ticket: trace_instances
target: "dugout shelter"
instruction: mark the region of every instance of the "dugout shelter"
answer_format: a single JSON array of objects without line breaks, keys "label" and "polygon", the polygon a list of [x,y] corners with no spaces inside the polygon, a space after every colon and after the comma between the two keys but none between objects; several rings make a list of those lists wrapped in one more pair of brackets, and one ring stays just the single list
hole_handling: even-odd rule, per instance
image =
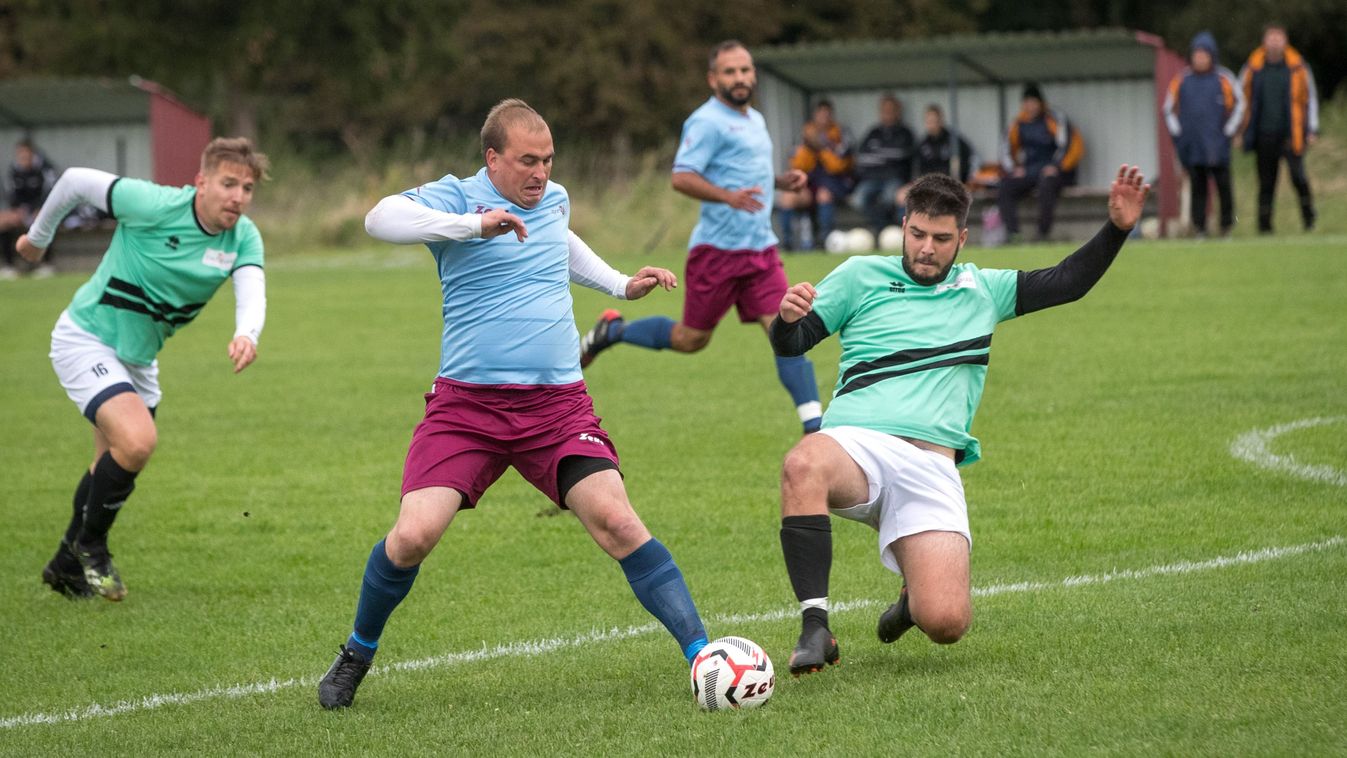
[{"label": "dugout shelter", "polygon": [[31,78],[0,82],[0,154],[7,165],[10,148],[20,139],[28,136],[58,170],[79,165],[173,186],[191,184],[199,167],[200,154],[211,138],[210,120],[181,102],[173,93],[153,82],[133,76],[128,79],[72,78]]},{"label": "dugout shelter", "polygon": [[1174,228],[1179,217],[1181,176],[1161,113],[1168,80],[1185,66],[1184,57],[1166,48],[1159,36],[1135,30],[1109,28],[1090,30],[972,34],[908,40],[855,40],[762,47],[753,51],[759,82],[759,104],[773,138],[776,166],[785,166],[813,104],[823,97],[832,100],[836,116],[858,141],[878,119],[878,101],[885,92],[895,94],[904,105],[904,121],[919,139],[923,136],[922,115],[928,103],[942,106],[947,126],[972,143],[981,164],[998,160],[1009,124],[1018,112],[1022,86],[1030,81],[1039,83],[1051,108],[1061,109],[1081,133],[1087,146],[1074,195],[1085,197],[1104,192],[1121,163],[1138,163],[1151,181],[1161,234]]}]

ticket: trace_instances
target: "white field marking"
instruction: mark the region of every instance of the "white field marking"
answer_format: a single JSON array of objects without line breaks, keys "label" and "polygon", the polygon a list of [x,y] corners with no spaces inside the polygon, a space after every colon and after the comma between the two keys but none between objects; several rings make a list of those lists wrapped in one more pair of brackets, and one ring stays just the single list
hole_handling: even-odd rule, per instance
[{"label": "white field marking", "polygon": [[1329,466],[1303,463],[1288,455],[1279,455],[1272,452],[1270,445],[1275,438],[1292,431],[1346,422],[1347,416],[1310,418],[1245,433],[1231,443],[1230,452],[1236,458],[1266,469],[1288,473],[1299,478],[1341,486],[1347,486],[1347,473]]},{"label": "white field marking", "polygon": [[[972,589],[975,597],[1073,588],[1122,580],[1137,580],[1160,576],[1186,574],[1287,558],[1340,546],[1347,542],[1343,536],[1333,536],[1320,541],[1285,547],[1272,547],[1199,561],[1184,561],[1138,569],[1115,570],[1104,574],[1071,576],[1055,582],[1025,582],[996,584]],[[308,676],[229,686],[218,686],[187,693],[156,694],[105,705],[97,704],[57,711],[31,713],[0,719],[0,729],[78,721],[214,700],[234,699],[299,687],[314,688],[320,677]],[[588,644],[621,640],[647,635],[662,630],[657,622],[644,625],[593,630],[574,636],[521,641],[413,660],[394,662],[371,671],[371,676],[390,673],[444,668],[500,658],[539,656]],[[712,625],[728,626],[792,619],[798,614],[798,608],[790,607],[760,613],[722,615],[712,619]],[[829,604],[833,613],[871,609],[886,605],[888,600],[863,599]]]}]

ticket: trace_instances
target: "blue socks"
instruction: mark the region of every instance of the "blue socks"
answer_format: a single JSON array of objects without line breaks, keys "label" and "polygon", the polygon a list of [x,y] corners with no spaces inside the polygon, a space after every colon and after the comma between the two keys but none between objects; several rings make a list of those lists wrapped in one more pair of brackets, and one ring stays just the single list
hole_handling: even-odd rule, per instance
[{"label": "blue socks", "polygon": [[384,540],[380,540],[372,550],[365,569],[353,630],[346,647],[367,660],[372,659],[377,649],[379,638],[389,617],[400,602],[406,597],[419,571],[419,565],[405,569],[396,567],[387,556]]},{"label": "blue socks", "polygon": [[616,336],[623,342],[658,350],[670,348],[671,342],[671,335],[676,322],[670,318],[662,316],[655,316],[625,323],[619,336],[610,333],[610,337]]},{"label": "blue socks", "polygon": [[619,562],[637,598],[646,610],[658,619],[675,638],[688,662],[707,644],[707,635],[692,600],[683,576],[668,550],[657,540],[652,538]]},{"label": "blue socks", "polygon": [[806,433],[816,431],[820,428],[822,411],[818,390],[812,363],[804,356],[785,357],[777,356],[775,360],[779,379],[792,398]]}]

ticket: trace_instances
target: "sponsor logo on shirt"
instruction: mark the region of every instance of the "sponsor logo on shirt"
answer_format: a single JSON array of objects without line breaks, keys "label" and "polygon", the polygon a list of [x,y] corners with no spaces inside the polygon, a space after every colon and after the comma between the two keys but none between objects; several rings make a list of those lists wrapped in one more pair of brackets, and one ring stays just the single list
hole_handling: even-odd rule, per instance
[{"label": "sponsor logo on shirt", "polygon": [[977,283],[972,273],[966,271],[960,273],[953,282],[942,283],[936,287],[935,292],[937,295],[949,290],[962,289],[977,289]]},{"label": "sponsor logo on shirt", "polygon": [[207,248],[201,261],[205,265],[227,272],[231,271],[238,256],[238,252],[228,252],[212,248]]}]

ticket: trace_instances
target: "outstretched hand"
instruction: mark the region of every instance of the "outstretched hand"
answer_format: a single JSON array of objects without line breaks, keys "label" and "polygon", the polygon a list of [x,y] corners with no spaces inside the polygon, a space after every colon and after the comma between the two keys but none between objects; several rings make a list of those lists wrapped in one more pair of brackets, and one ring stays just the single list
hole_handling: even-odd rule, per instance
[{"label": "outstretched hand", "polygon": [[481,223],[481,238],[490,239],[512,231],[516,234],[518,241],[523,242],[528,236],[525,224],[518,216],[503,210],[491,210],[482,214]]},{"label": "outstretched hand", "polygon": [[1144,183],[1144,177],[1138,167],[1124,164],[1120,168],[1117,176],[1111,184],[1108,203],[1110,221],[1118,228],[1124,230],[1131,230],[1139,220],[1147,197],[1151,188],[1149,184]]},{"label": "outstretched hand", "polygon": [[790,287],[783,299],[780,308],[780,319],[786,323],[793,323],[802,319],[812,311],[812,305],[817,295],[815,288],[809,282],[802,282]]},{"label": "outstretched hand", "polygon": [[634,300],[642,298],[658,286],[668,291],[677,287],[677,278],[674,273],[666,269],[647,266],[637,271],[628,281],[625,292],[627,300]]}]

